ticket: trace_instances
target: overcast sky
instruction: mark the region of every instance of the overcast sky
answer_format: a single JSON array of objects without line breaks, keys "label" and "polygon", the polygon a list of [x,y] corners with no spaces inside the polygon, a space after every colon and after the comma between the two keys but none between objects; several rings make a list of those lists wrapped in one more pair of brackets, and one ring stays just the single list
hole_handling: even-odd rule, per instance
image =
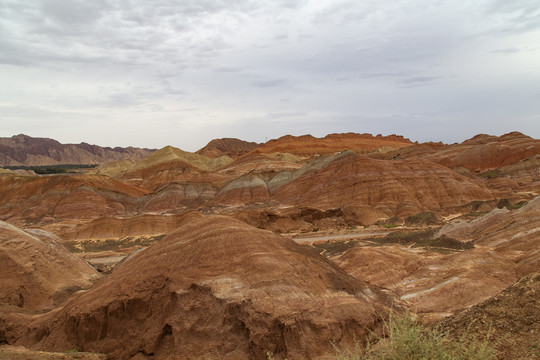
[{"label": "overcast sky", "polygon": [[418,141],[460,142],[479,133],[499,135],[516,130],[540,139],[540,1],[536,0],[350,0],[333,1],[289,0],[267,1],[247,0],[0,0],[0,138],[20,134],[53,138],[65,143],[87,142],[107,146],[134,146],[159,148],[169,144],[193,152],[214,138],[233,137],[259,142],[287,134],[321,136],[337,132],[397,133]]}]

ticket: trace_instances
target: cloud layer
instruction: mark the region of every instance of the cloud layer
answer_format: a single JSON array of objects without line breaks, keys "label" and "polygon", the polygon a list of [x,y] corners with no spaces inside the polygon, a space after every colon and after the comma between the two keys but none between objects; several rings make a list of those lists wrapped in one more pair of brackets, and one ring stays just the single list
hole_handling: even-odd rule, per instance
[{"label": "cloud layer", "polygon": [[420,141],[461,141],[478,133],[500,134],[515,130],[540,138],[540,2],[489,0],[471,2],[414,0],[406,1],[337,1],[281,0],[277,1],[165,0],[148,1],[136,0],[42,0],[11,0],[0,2],[0,115],[3,137],[19,133],[51,137],[66,142],[86,141],[103,145],[127,145],[159,147],[169,144],[194,151],[213,138],[234,137],[259,142],[289,133],[323,135],[334,132],[398,133]]}]

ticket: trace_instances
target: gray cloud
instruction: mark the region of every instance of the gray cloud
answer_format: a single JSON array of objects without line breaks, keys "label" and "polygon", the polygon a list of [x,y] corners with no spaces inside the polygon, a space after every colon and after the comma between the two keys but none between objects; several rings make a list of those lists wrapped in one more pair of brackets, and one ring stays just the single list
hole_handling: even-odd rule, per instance
[{"label": "gray cloud", "polygon": [[[287,1],[238,0],[158,0],[154,1],[130,0],[60,1],[7,0],[0,3],[0,107],[9,111],[0,114],[3,136],[39,129],[41,136],[54,137],[58,127],[35,126],[46,113],[47,123],[64,123],[62,136],[111,145],[134,145],[160,147],[166,143],[193,150],[202,146],[213,137],[236,136],[261,142],[260,129],[268,136],[349,131],[384,133],[402,133],[414,139],[416,130],[422,139],[453,141],[471,137],[478,130],[495,133],[506,130],[510,124],[533,136],[540,137],[539,122],[532,121],[540,111],[538,101],[540,49],[540,4],[536,1],[486,0],[475,2],[412,0],[397,1],[383,0],[318,2],[309,0]],[[117,133],[128,126],[131,130],[125,144],[118,144]],[[87,122],[105,131],[94,135]],[[507,124],[499,119],[504,116],[513,118]],[[456,128],[454,121],[464,125]]]}]

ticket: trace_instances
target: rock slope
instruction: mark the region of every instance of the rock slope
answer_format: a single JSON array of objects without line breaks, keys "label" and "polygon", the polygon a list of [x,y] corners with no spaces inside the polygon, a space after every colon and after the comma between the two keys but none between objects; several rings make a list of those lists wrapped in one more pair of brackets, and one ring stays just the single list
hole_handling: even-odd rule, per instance
[{"label": "rock slope", "polygon": [[467,330],[474,335],[482,338],[487,336],[499,352],[497,358],[510,360],[519,359],[536,359],[540,357],[540,300],[540,272],[535,272],[520,279],[496,296],[461,312],[439,324],[445,330],[458,337],[462,336]]},{"label": "rock slope", "polygon": [[446,316],[456,311],[492,297],[521,277],[536,271],[540,268],[540,253],[538,249],[540,234],[540,196],[521,208],[513,210],[497,209],[471,222],[463,222],[444,226],[436,236],[444,235],[462,241],[473,241],[476,248],[447,255],[432,253],[427,253],[402,247],[380,250],[368,247],[358,247],[350,250],[334,259],[336,263],[349,273],[364,281],[392,290],[408,303],[412,311],[419,313]]},{"label": "rock slope", "polygon": [[344,133],[342,134],[332,134],[328,135],[323,138],[317,138],[310,135],[296,136],[287,135],[277,139],[271,140],[254,150],[253,153],[288,153],[301,156],[322,155],[328,155],[347,150],[350,150],[359,153],[366,153],[377,150],[382,152],[407,147],[413,145],[411,141],[400,136],[394,135],[384,136],[380,135],[374,136],[367,134]]},{"label": "rock slope", "polygon": [[196,153],[212,158],[218,158],[222,156],[227,156],[233,158],[237,158],[248,153],[251,151],[262,145],[254,142],[249,142],[241,140],[234,138],[223,138],[221,139],[215,139],[211,141],[204,147],[197,151]]},{"label": "rock slope", "polygon": [[152,356],[157,359],[190,359],[209,358],[232,359],[264,359],[268,350],[278,359],[314,359],[332,351],[334,346],[353,346],[355,340],[364,339],[369,330],[377,330],[391,303],[390,297],[348,275],[314,252],[272,232],[256,229],[236,220],[221,216],[204,216],[194,213],[187,215],[179,228],[145,250],[137,253],[118,266],[110,276],[90,290],[74,297],[60,310],[35,320],[27,333],[20,335],[16,345],[23,345],[42,350],[59,351],[72,348],[106,354],[115,359],[125,359],[135,356]]},{"label": "rock slope", "polygon": [[373,154],[372,156],[379,158],[392,159],[426,159],[451,168],[462,167],[467,169],[472,172],[479,173],[488,170],[495,169],[512,164],[535,155],[540,154],[540,140],[534,139],[518,132],[512,132],[499,137],[482,134],[474,136],[474,137],[459,144],[446,145],[440,144],[420,144],[383,154]]},{"label": "rock slope", "polygon": [[54,236],[40,236],[42,239],[0,220],[0,261],[2,272],[0,279],[0,308],[8,305],[14,307],[18,311],[40,311],[50,309],[59,304],[76,290],[90,287],[94,281],[100,277],[96,270],[84,261],[71,254],[65,247],[55,240]]},{"label": "rock slope", "polygon": [[292,181],[287,182],[274,193],[272,198],[281,203],[299,206],[315,207],[321,209],[338,208],[347,204],[368,205],[379,213],[381,217],[402,216],[409,216],[429,209],[433,210],[462,205],[474,200],[493,198],[493,193],[480,181],[460,175],[443,166],[424,160],[394,161],[372,159],[352,152],[346,152],[330,158],[322,158],[316,162],[307,165],[296,173],[291,174]]}]

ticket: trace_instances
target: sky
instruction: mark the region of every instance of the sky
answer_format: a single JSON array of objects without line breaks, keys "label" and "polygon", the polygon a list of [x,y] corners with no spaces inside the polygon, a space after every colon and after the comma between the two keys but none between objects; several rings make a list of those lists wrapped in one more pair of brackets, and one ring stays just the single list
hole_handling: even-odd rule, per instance
[{"label": "sky", "polygon": [[193,152],[215,138],[233,137],[260,143],[286,134],[324,136],[330,133],[355,132],[387,135],[400,134],[414,141],[460,142],[482,132],[498,136],[515,130],[540,139],[540,1],[536,0],[328,0],[35,0],[0,0],[0,138],[20,134],[53,138],[64,143],[86,142],[106,146],[133,146],[155,148],[171,145]]}]

